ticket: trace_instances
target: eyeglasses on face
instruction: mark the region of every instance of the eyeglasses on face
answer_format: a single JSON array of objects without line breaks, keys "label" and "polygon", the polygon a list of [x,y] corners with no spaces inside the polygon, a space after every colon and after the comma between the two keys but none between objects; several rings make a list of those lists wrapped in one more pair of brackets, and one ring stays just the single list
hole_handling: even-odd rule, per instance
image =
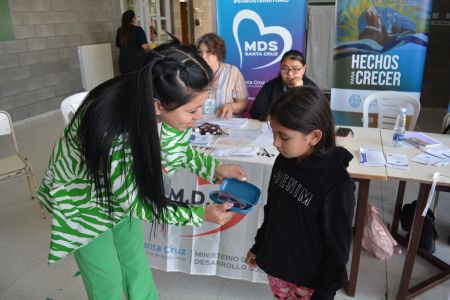
[{"label": "eyeglasses on face", "polygon": [[305,66],[297,67],[293,67],[291,68],[284,66],[280,68],[280,72],[284,74],[289,74],[287,73],[292,72],[294,74],[298,74],[304,67]]}]

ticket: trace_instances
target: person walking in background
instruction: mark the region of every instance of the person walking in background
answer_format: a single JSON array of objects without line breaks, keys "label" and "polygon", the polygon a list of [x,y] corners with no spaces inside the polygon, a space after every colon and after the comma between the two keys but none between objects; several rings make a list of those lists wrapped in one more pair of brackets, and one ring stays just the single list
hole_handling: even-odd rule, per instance
[{"label": "person walking in background", "polygon": [[250,114],[253,119],[258,119],[265,122],[267,119],[270,105],[281,95],[289,89],[305,85],[309,85],[316,86],[316,84],[305,75],[306,67],[307,67],[304,55],[300,51],[294,50],[289,50],[282,56],[279,76],[265,83],[255,98],[255,99],[250,110]]},{"label": "person walking in background", "polygon": [[256,235],[254,244],[247,254],[246,263],[253,267],[257,266],[267,273],[269,284],[276,299],[333,299],[336,292],[347,280],[346,265],[349,256],[355,200],[355,186],[346,169],[353,156],[345,148],[335,146],[335,129],[331,111],[327,100],[318,88],[308,86],[288,90],[271,105],[269,118],[274,138],[274,145],[280,153],[276,159],[273,167],[269,185],[267,203],[264,208],[264,220]]},{"label": "person walking in background", "polygon": [[[55,146],[38,192],[39,199],[52,217],[52,231],[49,258],[51,264],[74,252],[89,299],[122,299],[122,293],[130,300],[153,300],[158,298],[143,245],[143,229],[142,220],[153,222],[153,231],[160,227],[156,224],[168,224],[201,226],[204,221],[223,224],[232,218],[235,213],[228,211],[232,204],[196,206],[170,201],[164,190],[162,170],[166,179],[182,166],[213,183],[228,176],[245,181],[245,173],[240,166],[221,164],[210,155],[199,153],[189,145],[192,127],[202,114],[202,106],[206,99],[213,72],[193,47],[181,46],[177,43],[170,43],[144,54],[142,67],[133,73],[114,78],[98,86],[88,94]],[[157,120],[162,121],[160,139],[157,124]]]},{"label": "person walking in background", "polygon": [[135,25],[136,21],[136,17],[134,11],[128,10],[122,14],[122,20],[121,27],[117,31],[115,41],[116,46],[120,49],[119,54],[119,70],[121,74],[124,74],[136,70],[140,57],[144,51],[150,50],[145,32],[141,27]]},{"label": "person walking in background", "polygon": [[228,119],[234,115],[238,115],[246,111],[248,99],[248,93],[244,78],[238,68],[232,65],[224,63],[226,56],[226,47],[225,42],[221,37],[214,33],[208,33],[197,39],[197,46],[201,55],[212,69],[214,73],[214,79],[211,86],[205,109],[205,114],[213,113],[221,118]]}]

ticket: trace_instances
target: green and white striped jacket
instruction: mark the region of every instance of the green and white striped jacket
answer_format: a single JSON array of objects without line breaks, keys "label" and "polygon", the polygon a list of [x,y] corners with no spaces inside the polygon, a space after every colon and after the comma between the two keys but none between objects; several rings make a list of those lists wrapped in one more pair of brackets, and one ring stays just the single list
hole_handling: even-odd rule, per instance
[{"label": "green and white striped jacket", "polygon": [[[81,156],[80,145],[74,137],[78,126],[72,126],[70,130],[66,128],[63,135],[57,142],[52,153],[47,170],[44,176],[38,192],[38,197],[52,217],[52,229],[49,258],[49,263],[53,263],[77,250],[129,216],[152,222],[152,213],[143,204],[137,192],[132,170],[132,160],[131,149],[128,144],[123,151],[117,142],[111,150],[111,176],[112,192],[114,201],[113,208],[114,212],[112,217],[98,206],[96,190],[93,183],[89,182],[87,169],[84,161]],[[214,171],[219,162],[210,156],[196,151],[189,145],[190,135],[190,129],[181,132],[163,124],[161,130],[161,146],[163,170],[168,174],[173,174],[178,168],[183,167],[187,168],[194,173],[210,181],[213,180]],[[159,218],[169,224],[201,226],[203,219],[203,206],[191,206],[187,207],[168,207],[165,215]]]}]

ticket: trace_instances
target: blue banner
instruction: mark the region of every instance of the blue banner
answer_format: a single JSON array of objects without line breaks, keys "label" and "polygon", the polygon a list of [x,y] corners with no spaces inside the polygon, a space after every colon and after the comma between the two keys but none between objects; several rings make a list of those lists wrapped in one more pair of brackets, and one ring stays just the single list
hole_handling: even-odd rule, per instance
[{"label": "blue banner", "polygon": [[336,40],[333,59],[333,80],[331,96],[331,105],[337,123],[358,126],[363,125],[361,120],[363,103],[366,96],[377,91],[403,91],[419,99],[422,84],[422,80],[428,43],[428,33],[431,14],[431,0],[404,0],[400,1],[386,0],[336,0]]},{"label": "blue banner", "polygon": [[281,56],[288,50],[294,49],[304,52],[305,46],[306,11],[306,0],[225,0],[227,1],[217,1],[218,34],[226,41],[227,53],[226,62],[237,66],[241,71],[246,81],[249,93],[249,100],[252,101],[264,83],[277,76],[279,72]]}]

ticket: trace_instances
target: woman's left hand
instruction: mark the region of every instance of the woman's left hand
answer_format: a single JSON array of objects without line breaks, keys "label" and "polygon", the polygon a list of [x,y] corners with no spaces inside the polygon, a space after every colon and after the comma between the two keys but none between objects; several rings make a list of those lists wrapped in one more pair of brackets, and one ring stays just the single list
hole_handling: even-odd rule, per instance
[{"label": "woman's left hand", "polygon": [[243,181],[247,180],[246,175],[243,169],[239,165],[225,164],[220,164],[217,168],[215,172],[215,176],[221,178],[234,178]]},{"label": "woman's left hand", "polygon": [[218,116],[222,119],[226,119],[225,120],[232,118],[233,114],[233,107],[232,103],[225,103],[220,109]]}]

